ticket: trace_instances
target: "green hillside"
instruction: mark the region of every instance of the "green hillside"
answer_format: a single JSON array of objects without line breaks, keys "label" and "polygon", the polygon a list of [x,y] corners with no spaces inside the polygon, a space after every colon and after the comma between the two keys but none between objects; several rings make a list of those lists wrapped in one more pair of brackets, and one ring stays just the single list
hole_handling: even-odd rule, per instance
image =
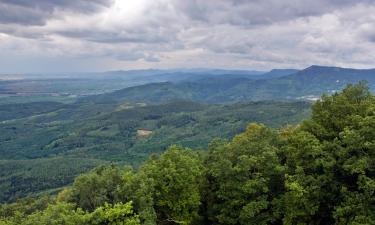
[{"label": "green hillside", "polygon": [[[260,122],[273,127],[279,127],[289,124],[297,123],[309,115],[309,103],[303,102],[254,102],[225,105],[215,105],[203,104],[185,101],[174,101],[159,105],[151,105],[128,103],[124,102],[113,104],[78,103],[72,104],[39,103],[3,105],[7,112],[0,123],[0,152],[2,156],[1,167],[4,174],[0,176],[3,182],[1,187],[3,194],[0,199],[2,201],[14,200],[15,197],[33,194],[61,187],[70,183],[75,176],[96,166],[100,163],[113,162],[130,165],[137,166],[152,154],[160,153],[173,144],[177,144],[193,148],[206,148],[208,143],[214,138],[230,138],[243,131],[249,122]],[[143,130],[152,133],[148,136],[143,136],[137,133]],[[59,163],[61,167],[66,168],[54,167],[54,163]],[[44,169],[48,171],[42,173],[36,172]],[[45,105],[42,111],[40,105]],[[22,185],[27,181],[28,185]],[[70,171],[65,170],[70,167]]]},{"label": "green hillside", "polygon": [[113,165],[101,166],[76,178],[72,185],[59,192],[57,196],[21,200],[15,203],[2,205],[0,209],[0,225],[55,224],[70,224],[74,225],[95,224],[124,224],[129,225],[152,224],[168,225],[177,224],[217,225],[238,224],[303,224],[332,225],[343,224],[370,225],[375,223],[375,169],[374,116],[375,98],[363,84],[349,86],[340,93],[332,96],[324,96],[312,106],[312,115],[297,126],[290,126],[276,129],[260,124],[253,123],[247,126],[246,130],[229,141],[216,139],[211,142],[207,151],[194,151],[185,147],[172,146],[160,155],[153,155],[138,169],[124,168]]}]

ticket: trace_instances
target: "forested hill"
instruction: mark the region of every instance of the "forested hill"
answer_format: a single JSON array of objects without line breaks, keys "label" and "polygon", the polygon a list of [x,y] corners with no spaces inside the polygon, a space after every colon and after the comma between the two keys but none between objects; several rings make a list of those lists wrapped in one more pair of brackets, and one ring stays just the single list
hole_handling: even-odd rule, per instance
[{"label": "forested hill", "polygon": [[47,192],[55,192],[64,186],[72,183],[74,177],[101,164],[116,163],[138,166],[152,154],[160,153],[173,144],[177,144],[193,148],[205,149],[212,138],[230,138],[243,131],[249,122],[258,122],[266,124],[272,127],[279,127],[289,124],[296,124],[309,115],[309,102],[248,102],[226,105],[211,105],[185,101],[174,101],[158,105],[149,105],[142,103],[131,103],[127,102],[95,104],[89,103],[59,104],[46,102],[38,103],[3,105],[0,111],[7,112],[0,116],[0,185],[0,203],[12,201],[30,194],[35,195]]},{"label": "forested hill", "polygon": [[205,152],[197,152],[181,147],[173,146],[159,156],[153,156],[137,170],[113,166],[103,166],[78,177],[72,186],[66,188],[55,197],[22,200],[16,203],[0,206],[0,225],[53,224],[124,224],[128,225],[145,224],[160,224],[164,225],[181,224],[234,224],[238,225],[259,224],[301,224],[334,225],[342,224],[369,225],[375,224],[375,97],[362,82],[360,85],[349,86],[338,94],[323,97],[313,105],[311,117],[297,126],[288,126],[281,129],[273,129],[261,124],[250,124],[244,132],[234,137],[232,141],[213,140]]},{"label": "forested hill", "polygon": [[83,99],[83,101],[102,103],[103,102],[114,102],[127,101],[157,103],[178,99],[183,99],[201,102],[216,103],[224,103],[244,101],[277,100],[294,100],[298,99],[315,100],[323,94],[331,94],[343,89],[347,84],[356,83],[363,80],[368,82],[371,90],[375,90],[375,69],[364,70],[333,67],[312,66],[301,71],[289,70],[274,71],[267,74],[259,75],[263,79],[255,79],[248,77],[228,76],[212,76],[205,78],[198,79],[179,82],[173,82],[153,83],[119,90],[112,93],[94,96]]},{"label": "forested hill", "polygon": [[293,69],[272,69],[272,70],[266,73],[260,75],[255,78],[260,79],[266,79],[282,77],[289,75],[294,74],[298,72],[299,72],[299,70]]}]

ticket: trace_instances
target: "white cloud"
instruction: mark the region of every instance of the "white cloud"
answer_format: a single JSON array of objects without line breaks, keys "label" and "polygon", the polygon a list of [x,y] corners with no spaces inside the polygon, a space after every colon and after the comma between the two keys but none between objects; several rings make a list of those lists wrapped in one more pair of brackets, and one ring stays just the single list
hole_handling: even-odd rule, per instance
[{"label": "white cloud", "polygon": [[[22,69],[3,65],[3,71],[26,71],[30,68],[43,71],[46,67],[44,62],[38,63],[38,59],[43,60],[51,58],[65,62],[64,66],[54,66],[51,70],[71,70],[68,63],[73,61],[72,68],[80,70],[91,70],[90,62],[96,63],[101,61],[99,70],[136,68],[207,67],[264,69],[293,67],[300,68],[314,64],[361,67],[375,67],[373,60],[375,53],[375,4],[368,0],[351,1],[347,0],[318,0],[314,1],[304,0],[256,0],[252,1],[240,0],[129,0],[63,1],[31,0],[26,6],[24,1],[15,1],[0,0],[0,13],[5,6],[22,9],[26,12],[21,19],[19,13],[8,12],[6,16],[0,16],[0,59],[5,58],[14,66],[21,57]],[[83,61],[81,68],[76,65]],[[27,57],[33,58],[27,63]]]}]

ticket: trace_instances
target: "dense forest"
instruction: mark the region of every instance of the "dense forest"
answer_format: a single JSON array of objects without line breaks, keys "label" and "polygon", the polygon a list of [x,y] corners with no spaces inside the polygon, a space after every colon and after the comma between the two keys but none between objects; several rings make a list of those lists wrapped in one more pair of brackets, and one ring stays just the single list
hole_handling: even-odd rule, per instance
[{"label": "dense forest", "polygon": [[[196,149],[205,149],[212,138],[221,138],[230,139],[235,135],[244,131],[248,123],[255,122],[263,123],[272,127],[279,127],[289,124],[296,124],[309,115],[310,104],[305,102],[252,102],[223,105],[215,105],[203,104],[186,101],[175,101],[157,105],[149,105],[123,102],[112,104],[84,104],[80,103],[68,104],[59,104],[51,102],[6,105],[1,107],[4,114],[0,115],[0,153],[2,157],[0,161],[0,203],[13,201],[30,194],[38,195],[47,192],[57,192],[63,187],[72,183],[77,175],[88,171],[99,165],[108,163],[125,164],[137,167],[152,154],[161,153],[171,145],[175,144]],[[148,133],[148,135],[142,135],[142,131]]]},{"label": "dense forest", "polygon": [[312,113],[310,118],[295,126],[289,126],[278,129],[255,123],[248,125],[246,130],[229,141],[218,139],[212,140],[207,151],[195,151],[174,145],[162,154],[151,156],[148,161],[136,169],[111,165],[101,166],[76,178],[73,185],[64,189],[55,196],[47,195],[43,197],[22,199],[14,203],[2,205],[0,209],[0,225],[53,224],[128,224],[274,224],[314,224],[319,225],[328,224],[374,225],[375,219],[375,98],[364,83],[350,85],[341,92],[330,96],[324,96],[312,106]]}]

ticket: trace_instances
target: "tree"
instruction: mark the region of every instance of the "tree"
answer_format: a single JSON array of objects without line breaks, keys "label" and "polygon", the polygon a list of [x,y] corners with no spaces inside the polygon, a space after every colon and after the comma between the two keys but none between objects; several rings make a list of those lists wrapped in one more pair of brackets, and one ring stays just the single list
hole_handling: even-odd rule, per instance
[{"label": "tree", "polygon": [[245,133],[238,135],[229,144],[212,143],[210,148],[208,157],[206,161],[207,169],[206,174],[210,195],[206,204],[208,208],[210,220],[216,224],[276,224],[279,219],[277,206],[283,189],[283,168],[278,160],[277,151],[278,142],[276,133],[263,125],[255,124],[250,124]]},{"label": "tree", "polygon": [[122,181],[122,171],[117,167],[113,165],[103,166],[99,167],[88,173],[77,177],[71,189],[69,201],[77,204],[77,206],[85,210],[92,211],[99,207],[104,205],[104,203],[108,203],[112,204],[118,201],[118,188]]},{"label": "tree", "polygon": [[307,132],[296,129],[283,132],[282,136],[285,141],[282,148],[282,153],[286,159],[284,163],[286,171],[284,186],[286,190],[283,197],[283,218],[284,224],[332,224],[332,211],[335,206],[331,203],[336,201],[337,182],[336,184],[333,179],[333,169],[335,161],[324,149],[322,145],[316,137]]},{"label": "tree", "polygon": [[157,217],[157,224],[191,224],[199,217],[198,213],[200,205],[200,193],[202,181],[202,164],[198,154],[193,152],[190,150],[181,148],[176,146],[172,146],[159,157],[154,157],[142,167],[140,173],[147,178],[153,190],[152,196],[154,207]]},{"label": "tree", "polygon": [[93,225],[120,225],[118,224],[125,225],[141,225],[140,220],[138,215],[134,214],[132,207],[132,202],[130,202],[125,204],[121,203],[117,203],[113,205],[106,204],[103,206],[98,208],[93,212],[84,216],[84,224]]},{"label": "tree", "polygon": [[125,204],[119,203],[112,205],[106,204],[103,206],[97,208],[92,213],[86,212],[79,208],[76,210],[73,204],[58,202],[58,203],[49,205],[47,209],[41,211],[37,211],[27,216],[21,214],[17,214],[14,216],[5,220],[0,220],[0,225],[119,225],[117,224],[126,225],[140,225],[139,216],[133,212],[131,201]]},{"label": "tree", "polygon": [[56,204],[50,204],[45,210],[37,211],[29,215],[26,215],[17,213],[15,216],[2,221],[0,219],[0,225],[61,225],[81,225],[85,224],[83,216],[84,212],[81,210],[75,210],[73,204],[63,203]]},{"label": "tree", "polygon": [[135,211],[140,215],[140,219],[143,225],[152,225],[156,224],[156,215],[154,207],[154,198],[153,200],[154,189],[152,185],[153,179],[149,178],[143,173],[135,173],[133,169],[127,167],[123,172],[122,176],[122,180],[120,185],[118,189],[119,197],[119,201],[125,202],[132,201],[134,206]]},{"label": "tree", "polygon": [[311,119],[306,121],[298,128],[288,135],[285,150],[288,171],[286,183],[287,191],[285,199],[287,206],[286,214],[284,220],[290,224],[375,224],[375,128],[375,99],[364,82],[354,85],[350,85],[341,92],[330,96],[325,96],[313,106]]}]

